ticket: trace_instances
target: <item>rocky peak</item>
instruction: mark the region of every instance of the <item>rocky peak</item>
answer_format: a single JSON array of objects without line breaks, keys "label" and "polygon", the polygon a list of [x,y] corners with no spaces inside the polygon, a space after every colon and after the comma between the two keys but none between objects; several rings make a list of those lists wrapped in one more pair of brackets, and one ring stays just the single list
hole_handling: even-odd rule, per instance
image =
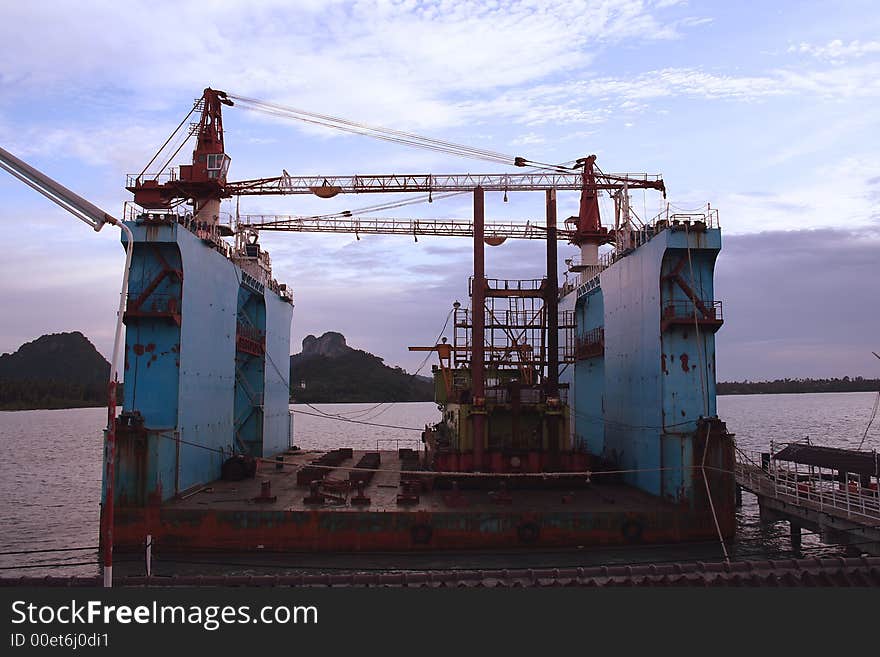
[{"label": "rocky peak", "polygon": [[332,358],[343,355],[352,349],[347,346],[345,338],[341,333],[329,331],[317,338],[313,335],[309,335],[304,338],[302,344],[302,355],[320,355]]}]

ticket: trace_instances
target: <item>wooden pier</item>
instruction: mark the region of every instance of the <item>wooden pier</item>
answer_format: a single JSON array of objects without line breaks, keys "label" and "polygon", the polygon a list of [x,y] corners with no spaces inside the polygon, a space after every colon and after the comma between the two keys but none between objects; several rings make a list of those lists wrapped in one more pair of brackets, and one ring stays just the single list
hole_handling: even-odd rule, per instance
[{"label": "wooden pier", "polygon": [[[831,454],[831,449],[797,445],[797,460],[792,460],[782,451],[775,454],[765,453],[754,458],[742,453],[738,454],[736,466],[737,493],[744,489],[757,496],[761,520],[765,522],[786,521],[790,523],[793,549],[800,550],[802,528],[817,532],[825,542],[846,545],[861,554],[880,555],[880,492],[878,486],[876,453],[853,453],[845,454],[846,450],[833,450],[840,455]],[[866,461],[867,467],[852,464],[859,460]],[[872,457],[874,472],[870,472]],[[851,457],[857,454],[855,462]]]}]

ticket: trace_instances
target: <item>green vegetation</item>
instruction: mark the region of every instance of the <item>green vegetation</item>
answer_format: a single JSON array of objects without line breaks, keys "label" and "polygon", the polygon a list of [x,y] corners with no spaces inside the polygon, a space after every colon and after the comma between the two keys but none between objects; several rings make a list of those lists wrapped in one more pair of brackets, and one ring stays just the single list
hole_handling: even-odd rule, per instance
[{"label": "green vegetation", "polygon": [[108,380],[110,365],[81,332],[46,335],[23,345],[15,353],[0,355],[0,410],[14,410],[106,406]]},{"label": "green vegetation", "polygon": [[410,375],[400,368],[386,366],[382,359],[369,353],[346,346],[344,337],[340,333],[328,332],[318,338],[309,335],[303,342],[303,351],[290,358],[292,401],[302,403],[322,403],[433,401],[433,385],[430,379]]},{"label": "green vegetation", "polygon": [[717,395],[755,394],[802,393],[835,392],[872,392],[880,390],[880,379],[866,379],[862,377],[844,377],[842,378],[818,379],[778,379],[773,381],[755,382],[748,381],[736,382],[721,382],[717,384]]}]

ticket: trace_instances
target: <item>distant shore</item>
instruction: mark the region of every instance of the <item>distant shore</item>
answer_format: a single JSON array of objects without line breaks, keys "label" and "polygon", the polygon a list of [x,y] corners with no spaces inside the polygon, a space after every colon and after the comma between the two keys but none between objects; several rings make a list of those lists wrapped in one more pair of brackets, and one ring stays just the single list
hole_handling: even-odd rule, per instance
[{"label": "distant shore", "polygon": [[101,407],[106,408],[106,402],[88,402],[78,401],[73,403],[59,402],[50,402],[39,404],[4,404],[0,405],[0,412],[6,411],[43,410],[57,410],[83,408],[97,408]]},{"label": "distant shore", "polygon": [[721,382],[716,384],[717,395],[764,394],[818,393],[835,392],[877,392],[880,388],[880,379],[872,379],[843,377],[828,379],[781,379],[772,381],[754,382],[749,381],[735,382]]},{"label": "distant shore", "polygon": [[[721,384],[718,384],[717,396],[757,395],[762,394],[816,394],[850,392],[880,392],[880,385],[873,388],[835,390],[800,389],[796,390],[764,390],[752,389],[729,392],[722,392],[720,388]],[[74,405],[65,405],[61,403],[54,405],[0,405],[0,412],[8,412],[32,410],[53,410],[106,407],[106,403],[85,403],[79,402]],[[418,403],[414,402],[372,400],[370,401],[348,402],[338,401],[312,402],[323,404],[364,403]],[[293,400],[289,404],[301,404],[306,403]],[[433,400],[422,400],[427,403]]]}]

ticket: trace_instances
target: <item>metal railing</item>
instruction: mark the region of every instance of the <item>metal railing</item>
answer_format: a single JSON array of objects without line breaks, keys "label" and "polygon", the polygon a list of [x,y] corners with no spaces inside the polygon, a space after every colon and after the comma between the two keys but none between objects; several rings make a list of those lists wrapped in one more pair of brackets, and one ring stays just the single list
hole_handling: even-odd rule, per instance
[{"label": "metal railing", "polygon": [[[487,289],[493,291],[532,292],[540,290],[545,283],[545,279],[504,279],[486,278]],[[468,290],[470,296],[473,292],[473,275],[468,280]]]},{"label": "metal railing", "polygon": [[580,336],[575,336],[575,355],[578,360],[590,358],[602,355],[604,352],[604,327],[597,327]]},{"label": "metal railing", "polygon": [[168,170],[158,173],[126,174],[126,181],[125,188],[137,187],[147,181],[155,181],[160,184],[164,184],[178,179],[177,169],[173,167]]},{"label": "metal railing", "polygon": [[[672,300],[664,303],[662,311],[662,319],[680,319],[693,321],[695,308],[694,302],[688,299],[686,300]],[[698,307],[696,308],[698,320],[723,320],[723,315],[722,302],[719,300],[700,300],[705,312]]]},{"label": "metal railing", "polygon": [[708,207],[704,210],[689,212],[670,212],[670,208],[667,205],[667,209],[657,215],[647,224],[659,231],[669,226],[693,226],[697,228],[716,228],[720,226],[719,217],[719,210]]},{"label": "metal railing", "polygon": [[760,454],[751,454],[739,451],[735,467],[737,483],[756,494],[768,496],[787,502],[861,522],[880,523],[880,491],[876,480],[868,485],[862,485],[857,481],[849,480],[845,483],[840,482],[834,470],[772,460],[762,468]]},{"label": "metal railing", "polygon": [[380,444],[383,443],[394,443],[396,451],[399,451],[401,442],[410,445],[418,445],[416,451],[420,451],[422,444],[422,440],[419,438],[381,438],[376,440],[376,450],[377,452],[381,451]]}]

